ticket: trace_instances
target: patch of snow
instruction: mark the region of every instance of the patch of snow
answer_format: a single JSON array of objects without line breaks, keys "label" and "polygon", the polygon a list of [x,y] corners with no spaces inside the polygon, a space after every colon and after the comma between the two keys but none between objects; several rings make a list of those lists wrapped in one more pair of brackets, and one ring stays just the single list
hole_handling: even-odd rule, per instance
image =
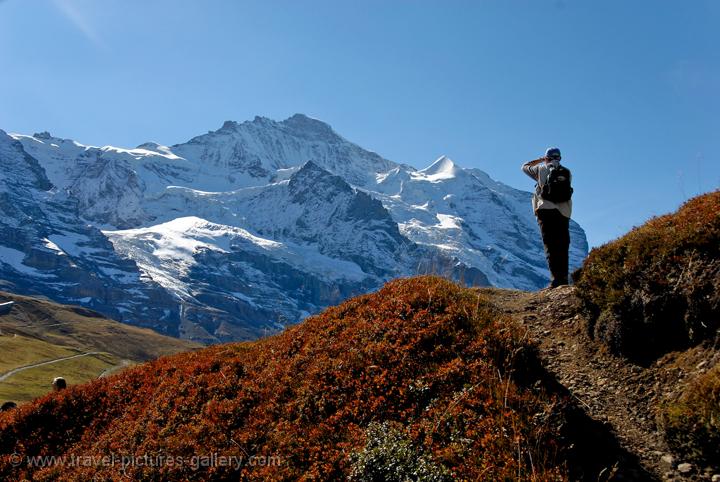
[{"label": "patch of snow", "polygon": [[439,224],[435,226],[439,229],[461,229],[462,218],[456,216],[445,214],[436,214]]},{"label": "patch of snow", "polygon": [[287,180],[296,172],[300,169],[300,165],[287,168],[280,168],[275,171],[274,182],[278,182]]},{"label": "patch of snow", "polygon": [[56,244],[50,240],[46,238],[43,238],[43,242],[46,247],[52,250],[57,252],[58,255],[66,255],[66,253]]},{"label": "patch of snow", "polygon": [[23,262],[26,256],[25,253],[15,249],[3,246],[0,246],[0,263],[6,264],[16,271],[33,277],[44,278],[55,278],[55,275],[40,272],[36,269],[26,265]]},{"label": "patch of snow", "polygon": [[421,205],[412,205],[410,206],[414,209],[426,211],[429,211],[429,201]]},{"label": "patch of snow", "polygon": [[141,160],[146,157],[158,156],[163,157],[169,160],[182,160],[184,159],[176,155],[167,147],[158,145],[156,150],[151,150],[139,147],[134,149],[125,149],[112,146],[103,146],[100,150],[107,152],[119,154],[125,154],[130,156],[136,160]]},{"label": "patch of snow", "polygon": [[82,246],[81,244],[88,244],[92,245],[90,239],[85,236],[75,233],[67,232],[63,234],[53,234],[47,237],[47,240],[57,247],[63,252],[75,257],[81,257],[89,254],[104,253],[104,250],[93,247]]}]

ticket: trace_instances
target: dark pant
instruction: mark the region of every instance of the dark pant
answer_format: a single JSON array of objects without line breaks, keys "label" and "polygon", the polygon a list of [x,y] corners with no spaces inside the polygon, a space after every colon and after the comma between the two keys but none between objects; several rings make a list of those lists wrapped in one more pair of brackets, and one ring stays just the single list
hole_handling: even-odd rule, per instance
[{"label": "dark pant", "polygon": [[556,286],[568,284],[568,253],[570,241],[569,232],[569,219],[563,215],[556,209],[539,209],[536,213],[538,222],[541,232],[547,260],[551,274],[551,286]]}]

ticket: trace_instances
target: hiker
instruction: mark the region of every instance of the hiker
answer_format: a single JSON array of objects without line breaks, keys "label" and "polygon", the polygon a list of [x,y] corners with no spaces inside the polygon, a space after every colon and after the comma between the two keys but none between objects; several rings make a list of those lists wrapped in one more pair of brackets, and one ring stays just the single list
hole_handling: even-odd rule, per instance
[{"label": "hiker", "polygon": [[55,377],[52,382],[52,386],[54,391],[61,391],[67,388],[67,385],[66,380],[62,377]]},{"label": "hiker", "polygon": [[554,147],[547,149],[545,156],[523,164],[522,171],[536,181],[536,188],[532,200],[532,204],[540,229],[551,276],[550,288],[568,284],[568,253],[570,241],[569,232],[569,221],[571,216],[572,204],[571,198],[573,190],[571,186],[571,174],[568,169],[560,165],[561,155],[559,148]]}]

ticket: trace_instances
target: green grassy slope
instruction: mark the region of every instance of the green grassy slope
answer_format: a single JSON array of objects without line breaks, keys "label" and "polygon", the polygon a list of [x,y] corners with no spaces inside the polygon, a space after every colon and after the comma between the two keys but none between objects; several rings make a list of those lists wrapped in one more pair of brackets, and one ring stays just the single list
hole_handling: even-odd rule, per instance
[{"label": "green grassy slope", "polygon": [[48,392],[52,379],[57,376],[64,376],[69,384],[82,383],[125,367],[161,356],[200,348],[197,344],[161,335],[150,330],[123,324],[103,317],[99,314],[80,307],[61,305],[44,300],[0,292],[0,300],[16,302],[11,312],[0,317],[0,402],[10,400],[17,402],[25,402]]}]

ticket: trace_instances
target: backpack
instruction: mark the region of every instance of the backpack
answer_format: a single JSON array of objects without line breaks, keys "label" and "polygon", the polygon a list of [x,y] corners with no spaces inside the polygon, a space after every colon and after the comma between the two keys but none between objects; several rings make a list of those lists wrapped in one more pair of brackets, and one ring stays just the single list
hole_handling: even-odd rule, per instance
[{"label": "backpack", "polygon": [[546,182],[542,187],[540,191],[540,196],[545,200],[556,203],[565,202],[570,201],[573,191],[571,184],[571,175],[570,170],[562,166],[558,166],[549,168],[548,176]]}]

